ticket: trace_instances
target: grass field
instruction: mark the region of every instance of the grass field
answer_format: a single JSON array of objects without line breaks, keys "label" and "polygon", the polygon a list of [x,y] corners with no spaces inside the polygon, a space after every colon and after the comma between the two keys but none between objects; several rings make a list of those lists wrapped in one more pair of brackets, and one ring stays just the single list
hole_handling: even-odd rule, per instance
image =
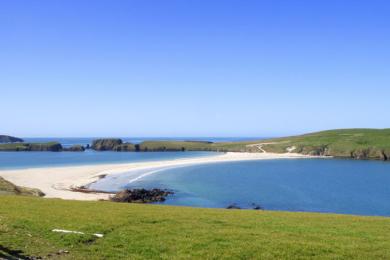
[{"label": "grass field", "polygon": [[[91,202],[69,201],[18,196],[0,196],[0,257],[22,256],[36,256],[69,259],[177,259],[181,258],[212,259],[228,258],[233,259],[308,259],[312,258],[323,259],[390,259],[390,218],[376,217],[361,217],[340,215],[243,210],[203,209],[179,207],[115,203],[111,202]],[[86,235],[54,233],[51,229],[64,229],[85,232]],[[92,233],[104,233],[104,238],[93,237]],[[64,251],[69,253],[55,254]]]}]

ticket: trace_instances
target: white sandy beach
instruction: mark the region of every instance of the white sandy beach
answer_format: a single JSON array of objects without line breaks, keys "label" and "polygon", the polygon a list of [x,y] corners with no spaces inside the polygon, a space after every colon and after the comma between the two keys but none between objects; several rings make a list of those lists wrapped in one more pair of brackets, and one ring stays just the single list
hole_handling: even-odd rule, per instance
[{"label": "white sandy beach", "polygon": [[255,160],[301,158],[309,158],[310,156],[294,153],[277,154],[271,153],[236,153],[231,152],[223,154],[195,158],[133,163],[78,166],[42,168],[38,168],[11,170],[4,170],[0,171],[0,176],[17,185],[33,188],[37,188],[44,192],[47,198],[55,198],[79,200],[91,200],[108,199],[111,194],[101,193],[91,193],[75,192],[70,189],[75,188],[97,181],[101,176],[119,174],[132,171],[145,170],[142,174],[134,177],[135,179],[139,179],[146,175],[153,174],[157,168],[166,167],[186,166],[190,165],[222,162]]}]

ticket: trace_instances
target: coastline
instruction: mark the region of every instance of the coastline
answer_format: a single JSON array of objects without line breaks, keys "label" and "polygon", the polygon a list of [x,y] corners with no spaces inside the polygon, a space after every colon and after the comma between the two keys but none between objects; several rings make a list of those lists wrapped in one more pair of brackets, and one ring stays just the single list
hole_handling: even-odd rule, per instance
[{"label": "coastline", "polygon": [[[53,167],[5,170],[0,170],[0,176],[16,185],[26,187],[39,189],[46,194],[45,198],[56,198],[74,200],[107,200],[113,194],[96,192],[97,193],[87,192],[72,191],[93,183],[106,176],[124,173],[134,172],[135,176],[128,182],[132,182],[146,176],[157,172],[162,168],[186,166],[203,164],[240,161],[259,160],[284,159],[315,158],[325,158],[320,156],[312,156],[293,153],[286,153],[282,154],[272,153],[251,153],[229,152],[223,154],[182,159],[142,162],[115,164]],[[146,170],[149,171],[136,176],[136,172],[140,170]]]}]

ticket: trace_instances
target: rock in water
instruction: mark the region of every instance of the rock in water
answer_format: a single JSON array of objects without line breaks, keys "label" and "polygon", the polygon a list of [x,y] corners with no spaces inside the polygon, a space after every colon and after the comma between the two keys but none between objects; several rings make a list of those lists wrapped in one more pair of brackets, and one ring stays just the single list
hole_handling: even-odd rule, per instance
[{"label": "rock in water", "polygon": [[123,143],[121,139],[114,138],[111,138],[107,139],[98,139],[93,141],[91,148],[97,151],[108,151],[112,150]]},{"label": "rock in water", "polygon": [[241,207],[240,207],[234,203],[234,204],[229,205],[226,209],[241,209]]},{"label": "rock in water", "polygon": [[111,201],[118,202],[139,203],[164,202],[166,198],[169,195],[173,194],[173,192],[168,190],[154,189],[149,190],[143,189],[137,189],[129,190],[131,189],[126,189],[115,194],[111,199]]},{"label": "rock in water", "polygon": [[252,208],[255,210],[262,210],[263,208],[259,205],[255,203],[252,203]]}]

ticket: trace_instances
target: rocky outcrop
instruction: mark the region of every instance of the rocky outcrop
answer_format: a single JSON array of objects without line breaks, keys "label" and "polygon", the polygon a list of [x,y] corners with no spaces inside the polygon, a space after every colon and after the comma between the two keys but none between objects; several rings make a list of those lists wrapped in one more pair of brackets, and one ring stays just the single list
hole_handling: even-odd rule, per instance
[{"label": "rocky outcrop", "polygon": [[110,139],[100,139],[94,140],[91,147],[93,150],[100,151],[137,151],[136,147],[137,146],[131,143],[125,143],[120,139],[112,138],[108,138]]},{"label": "rocky outcrop", "polygon": [[327,156],[329,151],[329,150],[327,146],[323,145],[324,146],[301,146],[295,147],[294,152],[295,152],[307,155],[316,156]]},{"label": "rocky outcrop", "polygon": [[173,194],[173,192],[168,190],[154,189],[149,190],[143,189],[137,189],[129,190],[131,189],[127,189],[116,193],[112,198],[111,196],[111,201],[117,202],[138,203],[144,203],[161,202],[165,201],[167,196]]},{"label": "rocky outcrop", "polygon": [[0,143],[11,143],[20,142],[24,142],[24,140],[23,139],[11,136],[4,135],[0,135]]},{"label": "rocky outcrop", "polygon": [[123,143],[121,139],[113,138],[109,138],[107,139],[100,139],[94,140],[91,147],[93,150],[100,151],[109,151],[114,150],[114,148],[122,144]]},{"label": "rocky outcrop", "polygon": [[80,145],[73,145],[73,146],[65,148],[63,148],[63,151],[76,152],[81,152],[85,151],[85,150],[84,146]]},{"label": "rocky outcrop", "polygon": [[225,208],[227,209],[240,209],[242,208],[237,205],[238,204],[232,203],[234,204],[230,204],[230,205]]},{"label": "rocky outcrop", "polygon": [[30,188],[23,187],[17,186],[1,177],[0,178],[0,194],[7,194],[18,195],[33,196],[37,196],[41,197],[45,195],[43,192],[38,189]]}]

